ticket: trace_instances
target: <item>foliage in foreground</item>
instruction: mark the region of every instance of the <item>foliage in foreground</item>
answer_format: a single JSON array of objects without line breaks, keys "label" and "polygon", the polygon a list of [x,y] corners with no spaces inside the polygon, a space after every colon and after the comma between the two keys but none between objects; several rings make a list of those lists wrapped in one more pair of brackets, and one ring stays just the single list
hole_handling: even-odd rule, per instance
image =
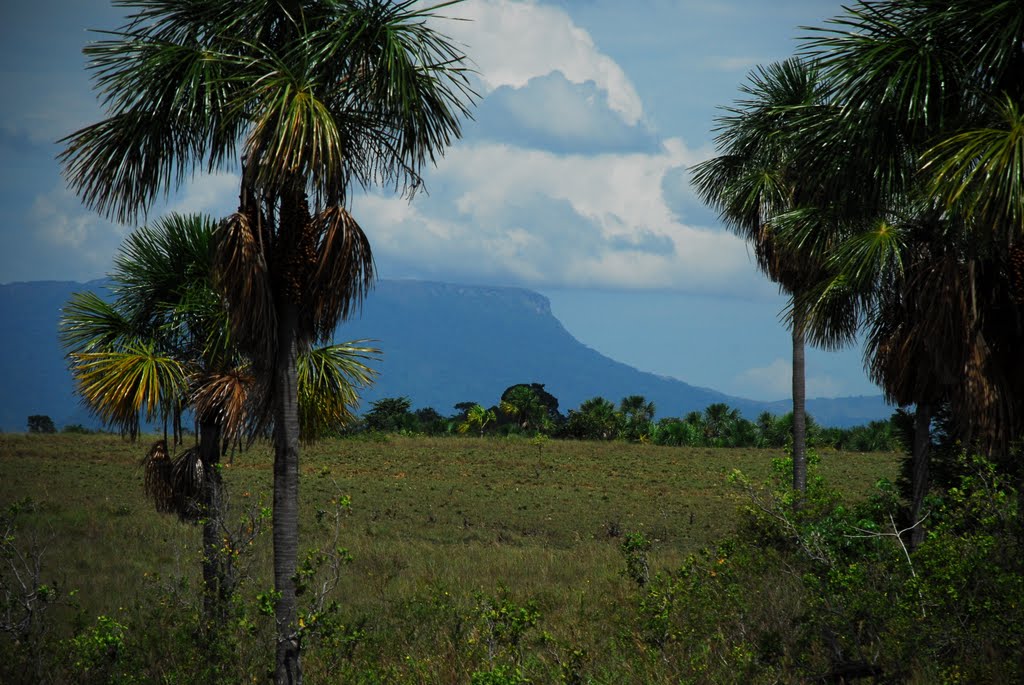
[{"label": "foliage in foreground", "polygon": [[[486,578],[436,572],[406,583],[404,566],[414,559],[385,553],[380,536],[391,535],[374,520],[401,515],[382,510],[367,517],[350,517],[347,498],[324,502],[302,538],[309,551],[300,567],[302,634],[309,682],[404,683],[676,683],[849,681],[867,677],[893,682],[1019,682],[1024,621],[1020,536],[1015,491],[989,463],[963,458],[956,485],[932,501],[927,541],[908,557],[899,538],[899,501],[892,486],[880,483],[871,498],[851,504],[815,476],[799,508],[787,486],[788,464],[780,458],[766,481],[734,473],[730,480],[743,514],[738,529],[686,557],[673,556],[661,533],[651,528],[612,530],[586,547],[606,547],[611,554],[593,557],[573,576],[535,579],[537,555],[555,554],[557,545],[538,543],[527,555],[514,537],[479,548],[500,570]],[[273,662],[264,647],[272,635],[273,594],[244,537],[259,528],[259,516],[234,516],[240,527],[225,539],[224,551],[244,570],[223,631],[210,631],[194,576],[146,572],[139,592],[91,614],[63,602],[76,579],[64,583],[32,636],[0,639],[0,681],[14,682],[147,683],[262,681]],[[438,545],[446,564],[461,566],[474,547],[451,538],[415,548],[428,557]],[[356,575],[362,600],[338,604],[334,583]],[[15,527],[4,536],[5,554],[24,548],[30,538]],[[676,451],[634,445],[650,459],[667,458]],[[321,472],[313,471],[314,484],[335,486]],[[39,577],[39,587],[53,587],[50,577]],[[578,454],[561,466],[580,466]],[[37,515],[23,505],[20,516]]]}]

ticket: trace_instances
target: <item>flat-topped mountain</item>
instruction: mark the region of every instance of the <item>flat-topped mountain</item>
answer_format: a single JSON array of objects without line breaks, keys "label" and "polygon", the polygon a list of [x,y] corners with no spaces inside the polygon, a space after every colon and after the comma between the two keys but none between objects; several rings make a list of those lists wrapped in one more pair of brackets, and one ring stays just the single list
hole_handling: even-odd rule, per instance
[{"label": "flat-topped mountain", "polygon": [[[364,404],[381,397],[408,396],[416,408],[430,406],[447,416],[457,402],[472,401],[487,405],[496,404],[504,388],[517,383],[542,383],[559,401],[563,413],[597,394],[615,402],[627,395],[640,394],[656,404],[659,416],[681,416],[715,402],[725,402],[752,418],[761,411],[787,412],[786,402],[767,403],[733,397],[672,378],[641,371],[606,357],[576,340],[552,314],[548,300],[540,294],[523,288],[470,286],[418,281],[385,280],[378,282],[364,304],[360,318],[338,326],[336,341],[372,338],[383,353],[376,386],[364,394]],[[41,281],[0,285],[0,320],[6,325],[0,344],[0,377],[4,378],[0,399],[0,428],[7,431],[25,431],[27,415],[50,414],[58,427],[71,423],[96,424],[77,401],[56,334],[61,308],[74,291],[101,289],[103,281],[85,283]],[[892,412],[879,397],[809,399],[808,410],[820,424],[846,426],[886,417]],[[609,325],[614,325],[613,313],[609,313]]]}]

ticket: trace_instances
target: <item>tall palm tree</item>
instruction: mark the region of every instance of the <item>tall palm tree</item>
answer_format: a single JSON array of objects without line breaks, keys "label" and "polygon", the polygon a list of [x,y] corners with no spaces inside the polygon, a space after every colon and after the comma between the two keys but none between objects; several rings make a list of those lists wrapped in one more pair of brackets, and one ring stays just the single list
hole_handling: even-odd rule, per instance
[{"label": "tall palm tree", "polygon": [[332,334],[336,324],[354,312],[374,279],[369,240],[346,208],[352,183],[365,186],[381,183],[414,193],[421,182],[420,171],[457,136],[472,99],[460,51],[430,26],[438,10],[451,2],[427,8],[409,0],[140,0],[127,24],[85,49],[108,117],[68,136],[61,158],[67,180],[88,206],[117,219],[130,219],[197,169],[240,169],[239,209],[226,223],[218,254],[218,286],[228,304],[232,336],[253,359],[253,374],[267,389],[268,404],[258,415],[272,425],[275,442],[273,539],[277,632],[275,679],[280,683],[302,681],[294,576],[297,567],[299,426],[297,376],[299,353]]},{"label": "tall palm tree", "polygon": [[[166,437],[151,446],[146,459],[146,491],[160,511],[176,512],[184,520],[203,521],[203,575],[207,618],[214,629],[221,620],[235,582],[219,551],[223,525],[222,492],[219,464],[227,445],[242,434],[257,390],[246,358],[231,344],[225,307],[211,285],[217,223],[205,216],[172,214],[129,234],[122,246],[110,275],[111,302],[92,292],[75,293],[64,309],[60,333],[68,354],[71,370],[83,400],[104,421],[135,437],[143,420],[163,419]],[[353,342],[310,351],[301,358],[299,381],[304,434],[309,437],[351,421],[359,389],[371,383],[374,372],[364,364],[377,352]],[[167,421],[173,424],[175,443],[179,442],[182,413],[188,409],[195,413],[197,444],[171,461],[166,435]]]},{"label": "tall palm tree", "polygon": [[[824,104],[824,89],[817,70],[810,62],[792,59],[756,69],[741,90],[747,97],[728,109],[726,114],[718,119],[716,142],[720,155],[694,166],[691,179],[703,201],[717,209],[724,223],[752,245],[759,268],[791,298],[822,278],[824,262],[810,246],[780,239],[777,221],[784,214],[814,206],[818,185],[795,160],[799,143],[797,122]],[[801,492],[806,489],[805,310],[800,305],[791,307],[793,430],[793,488]],[[806,210],[801,216],[805,223],[814,223],[820,215]]]},{"label": "tall palm tree", "polygon": [[[830,227],[847,232],[832,261],[839,278],[860,294],[861,314],[868,328],[867,363],[873,376],[893,400],[917,404],[912,515],[916,522],[927,483],[927,438],[931,407],[946,400],[953,406],[956,437],[991,454],[1005,454],[1024,431],[1024,371],[1016,356],[1024,340],[1024,311],[1021,307],[1024,220],[1024,132],[1020,103],[1024,97],[1024,7],[1021,3],[919,0],[854,4],[809,40],[804,53],[822,65],[842,113],[826,126],[808,129],[801,163],[835,174],[825,186],[845,214],[868,220]],[[912,543],[920,542],[922,530],[916,529]]]}]

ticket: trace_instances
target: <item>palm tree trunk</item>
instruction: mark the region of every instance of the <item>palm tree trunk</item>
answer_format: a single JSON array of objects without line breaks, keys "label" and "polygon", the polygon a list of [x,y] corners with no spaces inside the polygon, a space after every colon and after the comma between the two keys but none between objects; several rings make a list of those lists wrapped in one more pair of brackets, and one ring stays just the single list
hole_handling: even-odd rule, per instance
[{"label": "palm tree trunk", "polygon": [[793,411],[793,489],[800,493],[806,493],[807,473],[806,426],[805,346],[804,325],[805,318],[802,311],[795,309],[792,332],[792,389]]},{"label": "palm tree trunk", "polygon": [[199,421],[199,445],[200,459],[203,466],[202,517],[202,543],[203,547],[202,570],[204,585],[204,611],[208,624],[214,629],[221,624],[226,613],[227,599],[231,592],[231,580],[227,577],[227,569],[220,552],[220,535],[223,515],[222,502],[222,483],[219,469],[221,433],[221,425],[216,419],[204,418]]},{"label": "palm tree trunk", "polygon": [[279,595],[275,609],[276,633],[275,685],[302,685],[302,676],[297,621],[297,606],[295,580],[298,551],[299,424],[297,406],[297,341],[298,313],[297,306],[291,302],[281,302],[278,307],[278,348],[275,363],[273,393],[275,420],[275,446],[273,512],[273,535],[275,588]]},{"label": "palm tree trunk", "polygon": [[919,524],[924,500],[929,488],[930,433],[931,413],[929,405],[922,403],[918,403],[915,412],[915,421],[914,440],[912,460],[912,499],[910,516],[912,524],[918,524],[911,530],[910,549],[914,550],[924,541],[925,527]]}]

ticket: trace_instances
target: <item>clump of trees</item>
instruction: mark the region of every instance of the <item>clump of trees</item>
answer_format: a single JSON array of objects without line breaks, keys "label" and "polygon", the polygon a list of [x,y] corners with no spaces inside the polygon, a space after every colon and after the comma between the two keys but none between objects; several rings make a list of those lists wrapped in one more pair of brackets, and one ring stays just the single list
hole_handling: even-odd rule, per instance
[{"label": "clump of trees", "polygon": [[56,432],[56,427],[51,417],[47,415],[29,415],[27,421],[27,429],[29,433],[36,433],[51,434]]},{"label": "clump of trees", "polygon": [[[742,416],[738,410],[723,403],[713,403],[701,411],[693,411],[681,417],[666,417],[655,421],[656,405],[640,395],[625,396],[618,404],[599,396],[587,400],[564,415],[558,411],[559,401],[539,383],[510,385],[502,394],[499,402],[490,407],[474,402],[460,402],[454,406],[455,413],[445,416],[429,407],[414,410],[409,397],[383,398],[373,402],[360,421],[350,425],[345,433],[371,432],[416,435],[540,435],[560,439],[607,441],[618,440],[667,446],[768,448],[793,449],[793,413],[777,416],[764,411],[754,422]],[[902,433],[889,421],[874,421],[867,425],[850,428],[822,428],[809,416],[805,416],[805,429],[807,445],[849,451],[894,451],[900,449]]]}]

